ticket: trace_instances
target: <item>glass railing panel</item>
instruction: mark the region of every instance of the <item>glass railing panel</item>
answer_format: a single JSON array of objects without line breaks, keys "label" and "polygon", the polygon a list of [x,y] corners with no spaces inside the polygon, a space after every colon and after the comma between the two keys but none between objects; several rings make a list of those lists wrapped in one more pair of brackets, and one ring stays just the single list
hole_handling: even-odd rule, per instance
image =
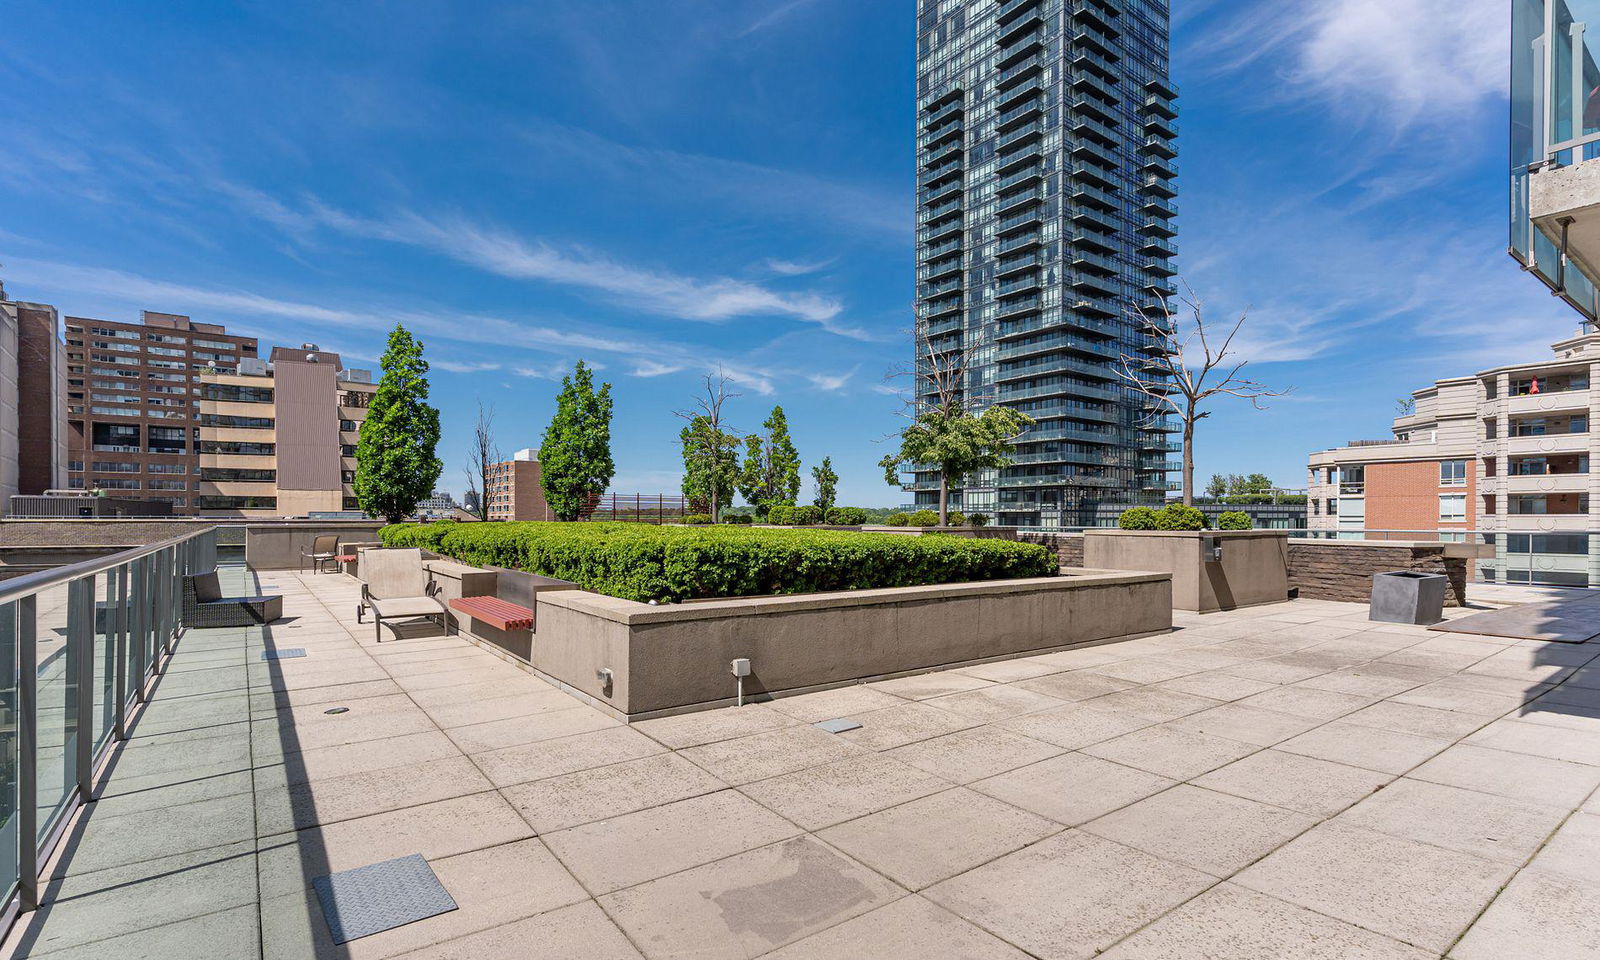
[{"label": "glass railing panel", "polygon": [[78,698],[80,691],[77,684],[80,652],[68,643],[69,589],[65,582],[35,594],[34,627],[32,639],[37,686],[34,715],[36,727],[35,766],[37,778],[37,829],[40,840],[52,831],[72,800],[77,783]]},{"label": "glass railing panel", "polygon": [[19,875],[19,832],[21,828],[19,782],[19,725],[18,721],[20,662],[20,602],[0,604],[0,886],[8,903],[16,893]]},{"label": "glass railing panel", "polygon": [[107,743],[115,731],[116,705],[118,672],[117,655],[118,651],[117,630],[123,615],[123,604],[118,595],[116,569],[92,576],[92,594],[94,603],[93,660],[94,665],[93,686],[95,705],[92,724],[93,742],[97,750]]}]

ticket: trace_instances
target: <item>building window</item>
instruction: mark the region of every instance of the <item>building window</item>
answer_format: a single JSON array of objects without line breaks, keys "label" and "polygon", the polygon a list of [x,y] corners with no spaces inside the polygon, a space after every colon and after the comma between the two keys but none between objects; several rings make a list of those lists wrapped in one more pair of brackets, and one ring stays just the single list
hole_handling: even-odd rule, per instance
[{"label": "building window", "polygon": [[1466,522],[1466,496],[1462,494],[1440,495],[1439,500],[1440,509],[1439,518],[1441,522]]},{"label": "building window", "polygon": [[270,429],[274,427],[275,423],[273,418],[263,417],[250,417],[203,413],[199,417],[200,424],[205,427],[228,428],[249,428]]},{"label": "building window", "polygon": [[197,498],[197,506],[201,509],[250,509],[267,510],[276,509],[276,498],[271,496],[232,496],[202,495]]},{"label": "building window", "polygon": [[1448,461],[1440,461],[1440,486],[1465,486],[1467,481],[1467,462],[1463,460],[1452,460]]},{"label": "building window", "polygon": [[209,383],[202,386],[201,395],[203,399],[219,401],[261,403],[272,403],[274,398],[273,388],[231,384],[213,384]]},{"label": "building window", "polygon": [[276,471],[272,469],[246,468],[204,467],[201,471],[201,479],[214,482],[271,482],[276,480]]}]

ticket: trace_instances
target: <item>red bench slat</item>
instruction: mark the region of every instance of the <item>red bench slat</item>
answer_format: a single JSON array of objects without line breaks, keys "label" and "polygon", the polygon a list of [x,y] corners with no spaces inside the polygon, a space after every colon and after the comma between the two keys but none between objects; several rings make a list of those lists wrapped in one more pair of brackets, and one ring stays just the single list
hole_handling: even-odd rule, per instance
[{"label": "red bench slat", "polygon": [[358,558],[356,555],[342,554],[334,557],[337,562],[355,562]]},{"label": "red bench slat", "polygon": [[534,610],[495,597],[476,596],[450,599],[449,607],[504,630],[530,629],[534,623]]}]

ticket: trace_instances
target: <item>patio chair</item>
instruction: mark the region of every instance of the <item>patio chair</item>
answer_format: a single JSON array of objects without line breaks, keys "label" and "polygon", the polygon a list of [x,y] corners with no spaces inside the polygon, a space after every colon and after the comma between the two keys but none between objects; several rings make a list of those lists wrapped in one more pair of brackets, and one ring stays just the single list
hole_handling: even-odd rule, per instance
[{"label": "patio chair", "polygon": [[217,571],[213,570],[207,573],[183,577],[182,621],[185,626],[195,628],[249,626],[269,623],[282,617],[282,595],[226,597],[222,595]]},{"label": "patio chair", "polygon": [[314,574],[320,572],[320,567],[324,564],[335,564],[339,551],[339,534],[325,534],[314,537],[310,551],[301,550],[301,573],[305,570],[308,560]]},{"label": "patio chair", "polygon": [[423,566],[421,550],[413,548],[403,549],[369,549],[363,553],[361,563],[363,577],[362,596],[357,612],[358,623],[362,621],[363,611],[370,608],[374,617],[376,643],[381,641],[381,623],[386,620],[426,618],[436,618],[448,635],[450,628],[450,619],[447,607],[439,595],[439,587]]}]

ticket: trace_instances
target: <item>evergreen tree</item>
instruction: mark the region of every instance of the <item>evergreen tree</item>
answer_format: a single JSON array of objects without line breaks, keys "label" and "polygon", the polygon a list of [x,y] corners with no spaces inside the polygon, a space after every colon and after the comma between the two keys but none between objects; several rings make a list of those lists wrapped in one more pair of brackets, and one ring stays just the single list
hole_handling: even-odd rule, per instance
[{"label": "evergreen tree", "polygon": [[362,511],[393,524],[408,517],[433,490],[444,465],[435,453],[440,436],[439,411],[429,404],[428,362],[423,358],[423,345],[399,324],[389,336],[387,348],[381,360],[382,375],[361,428],[356,453],[357,467],[353,486]]},{"label": "evergreen tree", "polygon": [[838,476],[831,466],[831,458],[825,457],[820,466],[813,467],[811,471],[816,491],[814,504],[825,511],[835,506]]},{"label": "evergreen tree", "polygon": [[800,458],[789,434],[786,417],[781,406],[775,406],[770,416],[763,424],[765,435],[753,433],[745,438],[746,452],[738,483],[739,492],[762,516],[774,505],[795,505],[800,491]]},{"label": "evergreen tree", "polygon": [[592,370],[580,359],[573,374],[563,378],[555,413],[543,436],[539,453],[542,486],[546,500],[559,521],[575,521],[585,515],[605,492],[616,472],[610,446],[610,425],[613,409],[610,383],[603,383],[599,391],[595,391]]}]

